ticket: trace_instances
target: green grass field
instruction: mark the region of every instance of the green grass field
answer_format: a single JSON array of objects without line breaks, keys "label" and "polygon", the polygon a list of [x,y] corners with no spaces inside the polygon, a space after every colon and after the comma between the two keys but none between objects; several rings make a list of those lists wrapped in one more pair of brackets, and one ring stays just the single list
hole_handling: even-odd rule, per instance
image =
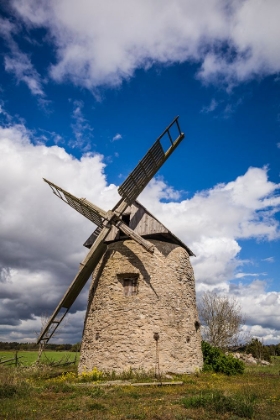
[{"label": "green grass field", "polygon": [[[63,359],[64,360],[75,361],[76,353],[64,351],[46,351],[42,353],[41,361],[42,363],[57,362]],[[18,355],[19,364],[23,366],[29,366],[36,362],[38,358],[38,351],[19,351],[17,355]],[[15,358],[15,351],[0,351],[0,362],[4,360]],[[9,364],[13,364],[12,360]],[[77,356],[78,357],[79,353]]]},{"label": "green grass field", "polygon": [[[112,420],[140,419],[155,420],[199,420],[203,419],[220,420],[234,420],[250,418],[258,420],[280,419],[280,358],[274,358],[273,365],[266,367],[258,366],[248,367],[243,375],[229,376],[214,373],[198,373],[194,375],[173,376],[174,381],[183,380],[183,385],[151,386],[134,386],[130,385],[114,386],[102,386],[109,378],[100,378],[97,371],[83,378],[77,376],[77,366],[73,365],[62,367],[50,367],[46,363],[38,366],[30,365],[33,356],[26,354],[34,352],[19,352],[24,354],[30,366],[10,367],[0,366],[0,419],[11,420],[57,420],[79,419]],[[48,357],[53,360],[61,360],[61,355],[68,356],[67,352],[49,352]],[[132,378],[132,381],[146,381],[153,378]],[[82,382],[88,379],[92,380],[88,383]],[[129,379],[128,374],[122,378]],[[0,353],[1,358],[4,353]]]}]

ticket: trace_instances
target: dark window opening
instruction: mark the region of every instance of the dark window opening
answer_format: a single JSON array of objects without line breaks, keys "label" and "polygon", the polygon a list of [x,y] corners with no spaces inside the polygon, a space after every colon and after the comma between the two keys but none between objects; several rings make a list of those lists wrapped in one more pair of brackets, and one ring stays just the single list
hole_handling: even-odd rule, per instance
[{"label": "dark window opening", "polygon": [[122,216],[122,221],[128,226],[129,226],[130,220],[130,214],[125,214],[123,215]]},{"label": "dark window opening", "polygon": [[[129,226],[130,220],[130,214],[125,214],[121,216],[122,221],[128,226]],[[120,237],[123,237],[127,235],[120,230]]]}]

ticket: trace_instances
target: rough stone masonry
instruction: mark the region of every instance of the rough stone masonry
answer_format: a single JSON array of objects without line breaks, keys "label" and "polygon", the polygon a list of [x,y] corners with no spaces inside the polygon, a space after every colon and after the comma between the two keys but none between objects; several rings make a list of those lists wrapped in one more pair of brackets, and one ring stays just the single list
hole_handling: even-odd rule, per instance
[{"label": "rough stone masonry", "polygon": [[187,251],[178,245],[151,239],[155,247],[154,254],[150,253],[133,240],[120,241],[109,244],[106,252],[93,274],[84,329],[79,367],[79,373],[91,370],[95,367],[103,371],[113,371],[119,373],[128,369],[150,371],[160,374],[169,372],[178,373],[190,373],[202,368],[201,336],[196,304],[194,274]]}]

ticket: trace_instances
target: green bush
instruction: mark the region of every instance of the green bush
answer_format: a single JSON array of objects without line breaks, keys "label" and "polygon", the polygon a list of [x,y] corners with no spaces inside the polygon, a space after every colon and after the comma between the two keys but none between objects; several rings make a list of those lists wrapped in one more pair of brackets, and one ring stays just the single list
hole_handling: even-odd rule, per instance
[{"label": "green bush", "polygon": [[219,348],[213,347],[208,343],[203,341],[202,344],[202,348],[204,363],[203,371],[212,371],[222,373],[229,375],[242,374],[244,371],[245,367],[244,363],[240,360],[236,359],[231,355],[225,355]]}]

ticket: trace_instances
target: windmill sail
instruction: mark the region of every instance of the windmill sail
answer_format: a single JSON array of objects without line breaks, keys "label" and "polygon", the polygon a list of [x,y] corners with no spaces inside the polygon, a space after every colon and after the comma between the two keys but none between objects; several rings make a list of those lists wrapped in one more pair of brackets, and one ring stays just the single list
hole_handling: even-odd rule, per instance
[{"label": "windmill sail", "polygon": [[102,218],[104,218],[106,214],[102,209],[94,205],[90,202],[84,198],[79,199],[65,190],[51,182],[43,178],[44,181],[49,184],[54,194],[65,202],[88,219],[98,226],[103,228]]},{"label": "windmill sail", "polygon": [[[180,129],[178,121],[178,116],[173,121],[164,131],[147,153],[128,177],[118,189],[119,194],[130,204],[135,201],[135,200],[162,165],[168,158],[182,140],[183,140],[184,136]],[[165,152],[162,146],[161,141],[164,135],[168,135],[171,144],[168,150]],[[175,141],[172,140],[170,130],[176,123],[179,135]]]}]

